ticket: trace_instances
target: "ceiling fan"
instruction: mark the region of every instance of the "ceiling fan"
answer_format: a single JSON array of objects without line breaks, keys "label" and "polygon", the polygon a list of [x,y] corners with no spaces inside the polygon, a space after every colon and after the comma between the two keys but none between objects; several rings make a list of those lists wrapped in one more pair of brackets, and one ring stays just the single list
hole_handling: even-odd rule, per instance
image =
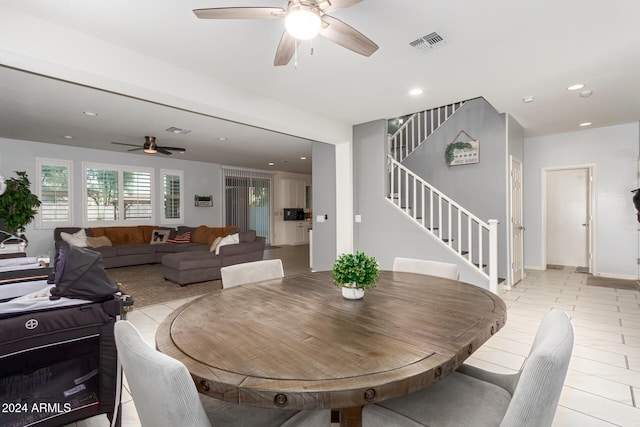
[{"label": "ceiling fan", "polygon": [[118,142],[112,142],[112,144],[120,145],[137,147],[137,148],[126,150],[129,151],[135,151],[142,150],[146,153],[150,154],[161,153],[167,155],[171,155],[173,151],[184,153],[187,149],[178,147],[158,146],[156,143],[156,137],[152,136],[145,136],[145,141],[142,147],[138,145],[131,144]]},{"label": "ceiling fan", "polygon": [[331,41],[352,51],[367,57],[374,53],[378,48],[376,44],[357,30],[342,21],[327,14],[329,12],[357,4],[364,0],[290,0],[286,9],[275,7],[230,7],[199,9],[192,10],[199,19],[274,19],[285,18],[285,24],[286,30],[282,36],[275,55],[274,66],[280,66],[287,65],[293,56],[300,41],[311,39],[319,34]]}]

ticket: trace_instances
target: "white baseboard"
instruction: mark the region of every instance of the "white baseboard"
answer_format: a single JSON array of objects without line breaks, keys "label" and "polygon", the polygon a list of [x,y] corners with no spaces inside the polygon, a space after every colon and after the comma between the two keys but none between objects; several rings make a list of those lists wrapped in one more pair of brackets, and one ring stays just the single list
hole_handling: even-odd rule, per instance
[{"label": "white baseboard", "polygon": [[628,280],[638,280],[638,276],[626,275],[611,273],[597,273],[596,276],[607,278],[619,279]]},{"label": "white baseboard", "polygon": [[526,265],[524,266],[525,270],[527,269],[532,270],[536,270],[543,271],[547,269],[540,266],[527,266]]}]

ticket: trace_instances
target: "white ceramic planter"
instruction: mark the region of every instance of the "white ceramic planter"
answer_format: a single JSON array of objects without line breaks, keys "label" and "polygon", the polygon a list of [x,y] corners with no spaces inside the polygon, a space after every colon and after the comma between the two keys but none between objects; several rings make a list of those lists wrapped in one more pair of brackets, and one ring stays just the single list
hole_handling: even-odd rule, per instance
[{"label": "white ceramic planter", "polygon": [[362,299],[364,296],[365,291],[363,288],[359,288],[351,287],[346,285],[341,288],[342,290],[342,296],[347,299],[357,300],[358,299]]}]

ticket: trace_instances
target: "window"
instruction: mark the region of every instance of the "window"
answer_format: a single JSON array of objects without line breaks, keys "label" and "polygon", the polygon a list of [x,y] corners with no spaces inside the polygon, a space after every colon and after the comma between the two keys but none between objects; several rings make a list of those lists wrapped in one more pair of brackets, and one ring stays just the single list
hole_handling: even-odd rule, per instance
[{"label": "window", "polygon": [[72,213],[71,209],[72,203],[71,179],[72,161],[36,158],[36,194],[42,203],[36,218],[36,228],[52,228],[72,225]]},{"label": "window", "polygon": [[183,181],[183,171],[167,170],[161,170],[163,194],[162,224],[179,223],[183,223],[184,201],[182,185]]},{"label": "window", "polygon": [[152,194],[153,170],[146,168],[123,167],[112,165],[103,165],[87,163],[83,164],[85,192],[85,223],[96,225],[103,223],[107,225],[124,225],[134,223],[146,223],[153,222]]}]

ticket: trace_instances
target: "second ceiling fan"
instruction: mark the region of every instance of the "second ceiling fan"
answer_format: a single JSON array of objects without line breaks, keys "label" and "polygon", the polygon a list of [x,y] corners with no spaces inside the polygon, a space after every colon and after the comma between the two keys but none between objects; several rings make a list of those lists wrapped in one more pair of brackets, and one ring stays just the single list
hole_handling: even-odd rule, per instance
[{"label": "second ceiling fan", "polygon": [[318,34],[339,45],[367,57],[374,53],[378,48],[377,44],[352,27],[342,21],[327,14],[327,12],[351,6],[364,0],[293,0],[288,2],[287,10],[277,7],[231,7],[200,9],[192,10],[199,19],[274,19],[285,18],[285,25],[287,29],[282,36],[276,52],[274,66],[280,66],[287,65],[293,56],[296,48],[300,41],[314,38]]}]

